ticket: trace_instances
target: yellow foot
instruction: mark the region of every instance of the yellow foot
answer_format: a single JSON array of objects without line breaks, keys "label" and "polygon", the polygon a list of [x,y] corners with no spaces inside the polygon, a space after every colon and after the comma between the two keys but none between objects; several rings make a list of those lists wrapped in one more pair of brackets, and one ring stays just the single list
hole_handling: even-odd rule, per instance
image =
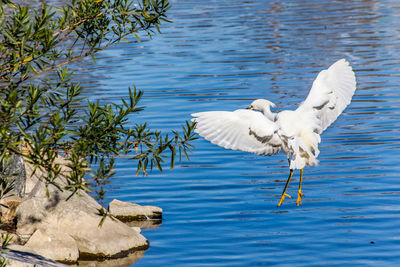
[{"label": "yellow foot", "polygon": [[298,193],[298,197],[296,203],[297,201],[297,206],[301,205],[302,203],[301,197],[305,196],[304,195],[299,189]]},{"label": "yellow foot", "polygon": [[293,198],[291,196],[286,193],[283,193],[280,200],[278,204],[278,207],[282,204],[285,198],[285,196],[290,197],[288,198]]}]

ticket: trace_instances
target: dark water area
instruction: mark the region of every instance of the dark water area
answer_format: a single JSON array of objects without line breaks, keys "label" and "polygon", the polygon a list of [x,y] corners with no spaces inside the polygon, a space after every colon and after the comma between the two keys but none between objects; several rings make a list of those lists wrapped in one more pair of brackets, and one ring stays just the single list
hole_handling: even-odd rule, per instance
[{"label": "dark water area", "polygon": [[[161,225],[142,232],[150,240],[150,247],[134,266],[249,266],[272,265],[310,266],[369,265],[376,266],[400,263],[400,89],[400,1],[343,1],[210,1],[173,1],[168,17],[174,23],[166,23],[161,27],[163,34],[139,43],[124,43],[99,55],[95,66],[86,60],[75,69],[77,76],[87,88],[86,93],[89,98],[115,102],[128,95],[128,87],[134,85],[145,93],[141,104],[148,107],[142,112],[130,118],[132,124],[147,121],[152,129],[178,130],[191,113],[210,110],[233,110],[246,107],[256,98],[265,98],[277,104],[277,110],[294,109],[304,100],[318,72],[341,58],[346,58],[352,65],[357,77],[357,89],[352,102],[335,123],[323,133],[319,166],[305,168],[303,186],[303,205],[297,208],[295,199],[287,199],[279,209],[277,204],[288,174],[288,166],[284,154],[266,157],[220,148],[202,139],[193,142],[196,147],[190,161],[185,161],[173,170],[154,171],[147,177],[136,177],[136,162],[126,159],[118,160],[117,174],[108,189],[107,202],[115,198],[145,205],[155,205],[164,208],[164,218]],[[287,193],[296,195],[299,175],[297,171]]]}]

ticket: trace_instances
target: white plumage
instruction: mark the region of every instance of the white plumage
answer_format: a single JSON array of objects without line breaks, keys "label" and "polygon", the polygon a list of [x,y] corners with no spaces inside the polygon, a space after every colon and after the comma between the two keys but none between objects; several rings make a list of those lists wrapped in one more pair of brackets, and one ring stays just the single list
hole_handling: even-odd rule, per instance
[{"label": "white plumage", "polygon": [[261,155],[271,155],[283,150],[289,160],[290,174],[278,205],[282,204],[286,195],[286,190],[292,176],[294,169],[301,169],[297,205],[301,204],[301,183],[304,166],[314,165],[318,163],[317,157],[319,153],[318,146],[321,140],[320,135],[329,125],[333,123],[351,101],[353,95],[356,89],[356,82],[355,75],[350,65],[345,59],[341,59],[330,66],[327,70],[323,70],[318,74],[306,99],[295,111],[285,110],[278,113],[271,112],[270,108],[276,106],[271,102],[264,99],[254,100],[248,109],[240,109],[232,112],[224,111],[214,111],[194,113],[192,120],[196,122],[196,133],[213,143],[228,149],[240,150]]},{"label": "white plumage", "polygon": [[281,148],[281,141],[277,135],[278,125],[259,112],[255,112],[251,110],[241,109],[233,112],[219,111],[204,112],[192,114],[196,119],[197,123],[195,131],[208,140],[215,144],[228,149],[239,150],[255,153],[261,155],[271,155],[279,152]]}]

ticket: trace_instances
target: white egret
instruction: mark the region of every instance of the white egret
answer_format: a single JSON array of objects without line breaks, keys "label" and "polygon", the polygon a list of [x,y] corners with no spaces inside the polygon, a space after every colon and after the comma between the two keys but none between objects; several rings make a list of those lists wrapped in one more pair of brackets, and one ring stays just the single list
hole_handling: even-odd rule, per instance
[{"label": "white egret", "polygon": [[273,103],[264,99],[258,99],[252,102],[249,108],[236,110],[232,112],[224,111],[214,111],[194,113],[192,121],[196,122],[195,132],[209,141],[224,148],[255,153],[261,155],[268,155],[277,154],[281,149],[285,153],[289,163],[290,173],[281,196],[278,206],[282,204],[286,196],[291,198],[286,191],[295,169],[300,169],[300,177],[297,200],[297,207],[301,204],[303,194],[301,189],[304,167],[318,164],[317,157],[319,153],[318,146],[321,140],[320,135],[328,126],[332,124],[350,102],[356,88],[356,79],[352,68],[345,59],[340,59],[327,69],[320,72],[315,80],[307,97],[296,110],[284,110],[278,113],[271,112],[271,107],[276,107]]}]

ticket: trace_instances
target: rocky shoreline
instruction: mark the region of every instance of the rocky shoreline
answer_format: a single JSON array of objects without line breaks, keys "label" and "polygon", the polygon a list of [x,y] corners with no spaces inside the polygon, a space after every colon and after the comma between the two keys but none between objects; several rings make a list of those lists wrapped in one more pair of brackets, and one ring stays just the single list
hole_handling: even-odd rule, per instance
[{"label": "rocky shoreline", "polygon": [[[7,207],[1,207],[1,222],[7,225],[13,240],[8,247],[11,251],[2,255],[9,260],[10,266],[41,266],[37,263],[30,265],[20,264],[8,255],[17,253],[36,254],[59,263],[72,264],[83,261],[90,260],[104,260],[135,256],[133,260],[140,258],[143,253],[136,253],[148,248],[149,242],[141,233],[140,227],[130,226],[124,222],[154,220],[160,222],[162,218],[162,209],[154,206],[143,206],[125,202],[115,199],[110,203],[107,211],[89,195],[85,192],[81,192],[70,197],[71,191],[61,191],[53,185],[45,183],[41,178],[43,174],[38,169],[32,174],[32,166],[26,163],[22,164],[25,169],[21,170],[21,159],[17,159],[14,164],[19,164],[19,172],[24,180],[23,184],[19,176],[17,191],[9,197],[5,197],[0,201]],[[56,183],[65,185],[66,181],[64,177],[68,170],[65,166]],[[64,167],[67,163],[63,158],[59,158],[57,163]],[[112,266],[119,266],[116,262]]]}]

